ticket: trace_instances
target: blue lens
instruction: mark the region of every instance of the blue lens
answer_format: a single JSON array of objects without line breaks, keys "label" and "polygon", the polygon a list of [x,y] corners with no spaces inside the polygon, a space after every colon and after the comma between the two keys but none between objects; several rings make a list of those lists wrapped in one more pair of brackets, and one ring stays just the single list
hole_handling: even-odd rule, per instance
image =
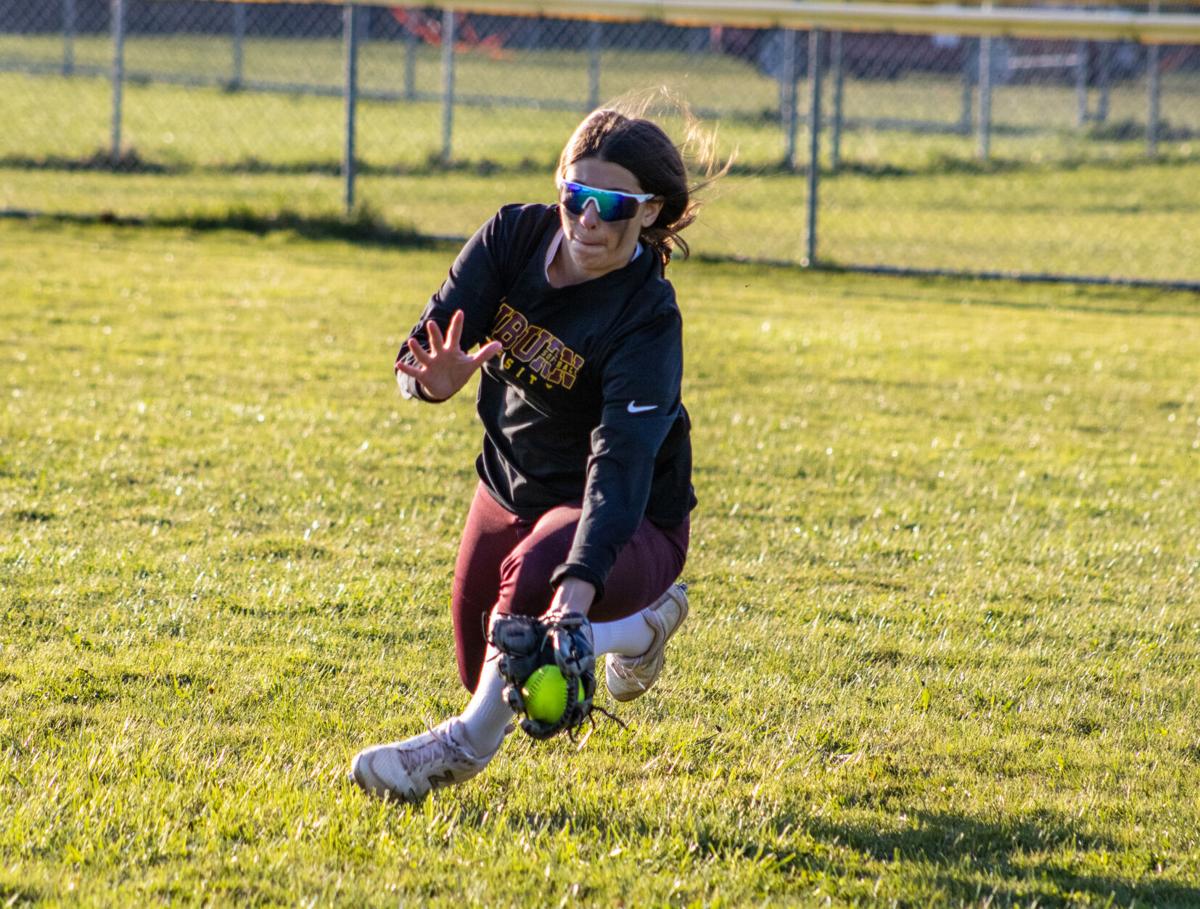
[{"label": "blue lens", "polygon": [[611,222],[627,220],[635,216],[638,209],[639,201],[636,197],[616,191],[602,190],[571,182],[563,182],[560,202],[574,215],[582,215],[589,201],[594,203],[598,214],[602,221]]}]

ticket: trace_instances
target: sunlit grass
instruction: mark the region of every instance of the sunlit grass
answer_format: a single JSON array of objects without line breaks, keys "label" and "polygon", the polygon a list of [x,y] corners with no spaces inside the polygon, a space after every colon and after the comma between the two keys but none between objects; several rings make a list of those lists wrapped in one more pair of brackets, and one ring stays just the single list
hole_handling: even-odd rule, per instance
[{"label": "sunlit grass", "polygon": [[468,396],[434,409],[399,400],[390,381],[391,357],[453,255],[270,236],[0,222],[0,897],[17,905],[34,902],[263,904],[712,905],[755,904],[1194,905],[1200,902],[1200,703],[1194,683],[1200,624],[1200,367],[1200,310],[1193,295],[940,281],[900,281],[692,263],[674,269],[686,320],[687,402],[695,420],[697,511],[689,566],[694,614],[676,640],[662,687],[619,713],[630,729],[604,723],[582,749],[515,738],[481,778],[413,809],[371,803],[341,780],[359,746],[408,734],[460,707],[447,608],[456,540],[472,486],[479,432]]},{"label": "sunlit grass", "polygon": [[[951,125],[964,122],[962,76],[912,72],[894,80],[848,78],[839,173],[821,181],[817,258],[832,265],[879,265],[963,271],[1045,273],[1196,282],[1200,215],[1194,75],[1173,70],[1163,76],[1160,161],[1147,161],[1142,129],[1147,87],[1136,79],[1113,84],[1108,123],[1079,128],[1075,90],[1067,81],[996,85],[991,163],[979,164],[974,134],[879,129],[880,118]],[[10,126],[0,137],[0,203],[10,209],[142,217],[208,215],[238,209],[330,216],[342,207],[343,102],[335,94],[343,76],[342,47],[337,40],[248,39],[244,47],[242,78],[248,83],[320,85],[335,93],[329,97],[228,89],[234,52],[227,36],[130,36],[121,135],[126,161],[150,174],[115,178],[71,169],[106,166],[111,140],[111,89],[105,76],[0,73],[0,114]],[[356,154],[364,168],[356,198],[384,219],[434,235],[465,235],[501,203],[550,198],[549,171],[588,99],[586,52],[506,50],[497,56],[477,50],[462,53],[456,65],[456,90],[471,101],[454,110],[446,172],[439,49],[420,45],[414,53],[414,101],[363,100],[359,106]],[[715,118],[721,158],[735,157],[736,172],[713,191],[695,248],[712,255],[795,262],[805,258],[805,181],[780,169],[788,145],[778,118],[778,84],[749,62],[728,55],[605,50],[601,57],[601,98],[664,84]],[[404,93],[408,72],[404,42],[366,41],[360,72],[365,92]],[[56,66],[64,53],[59,37],[0,38],[0,60]],[[112,51],[106,37],[81,35],[72,47],[78,67],[104,67]],[[144,81],[145,74],[197,75],[221,84],[193,88]],[[485,97],[522,99],[541,108],[480,104]],[[825,130],[824,161],[830,167],[829,129]]]},{"label": "sunlit grass", "polygon": [[[817,255],[828,263],[1117,276],[1164,280],[1200,281],[1195,250],[1200,243],[1200,165],[1177,162],[1124,167],[1084,166],[1065,171],[1055,169],[1007,170],[981,174],[937,173],[888,179],[854,172],[823,178]],[[145,218],[227,218],[246,211],[268,216],[284,211],[310,217],[338,217],[344,184],[335,174],[256,174],[252,173],[122,174],[0,169],[0,207],[86,217],[108,214]],[[553,202],[551,166],[498,176],[466,172],[403,175],[369,174],[359,179],[356,196],[376,218],[433,236],[467,236],[500,206],[514,200]],[[805,185],[802,179],[780,174],[728,176],[707,191],[703,217],[689,235],[695,252],[708,255],[798,261],[804,254]]]},{"label": "sunlit grass", "polygon": [[[1161,160],[1148,162],[1138,122],[1145,87],[1131,81],[1114,86],[1110,127],[1080,131],[1073,123],[1075,97],[1070,85],[1000,85],[996,93],[992,164],[979,165],[973,135],[886,130],[869,126],[880,117],[958,123],[963,93],[958,77],[914,74],[892,81],[849,79],[840,172],[821,179],[817,258],[829,264],[1079,275],[1182,281],[1199,281],[1194,252],[1200,240],[1200,178],[1190,100],[1196,89],[1187,73],[1164,76]],[[337,98],[130,82],[123,97],[122,146],[129,162],[149,173],[114,176],[75,167],[105,168],[111,136],[111,91],[104,77],[0,74],[0,113],[10,125],[0,136],[0,205],[10,209],[131,217],[209,216],[245,209],[268,214],[284,211],[327,217],[342,208],[343,103]],[[436,48],[420,48],[415,71],[420,101],[394,103],[365,99],[359,106],[357,155],[363,166],[356,198],[383,219],[433,235],[467,235],[496,207],[513,199],[548,200],[552,194],[548,174],[580,111],[462,105],[454,111],[449,173],[442,167],[443,127]],[[694,235],[697,251],[716,255],[799,262],[805,255],[805,181],[779,169],[787,145],[777,117],[777,85],[749,64],[727,56],[610,52],[603,57],[602,97],[667,83],[700,108],[716,110],[721,158],[735,156],[736,172],[710,191],[708,211]],[[512,52],[495,61],[479,53],[464,53],[456,71],[461,94],[554,99],[586,97],[584,55],[562,52]],[[254,41],[246,45],[244,78],[338,85],[341,53],[337,41]],[[226,39],[135,37],[129,47],[130,72],[200,73],[217,78],[232,58]],[[365,89],[398,91],[404,87],[404,46],[399,43],[367,42],[362,63]],[[63,51],[56,38],[0,40],[0,59],[51,62]],[[107,51],[103,40],[88,37],[75,42],[78,65],[99,65]]]}]

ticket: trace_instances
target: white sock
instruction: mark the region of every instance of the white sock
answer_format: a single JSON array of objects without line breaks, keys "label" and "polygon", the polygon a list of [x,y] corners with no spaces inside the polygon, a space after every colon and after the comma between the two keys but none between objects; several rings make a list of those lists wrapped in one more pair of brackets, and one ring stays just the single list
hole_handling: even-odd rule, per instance
[{"label": "white sock", "polygon": [[[489,645],[477,687],[470,701],[459,718],[467,743],[476,754],[483,755],[493,752],[504,738],[504,730],[515,716],[503,697],[504,681],[499,672],[497,650]],[[592,624],[596,654],[611,653],[633,657],[646,653],[654,643],[654,633],[640,612],[620,620]]]},{"label": "white sock", "polygon": [[459,718],[469,746],[480,756],[492,753],[504,738],[504,730],[515,716],[503,697],[504,681],[499,672],[498,663],[498,652],[494,647],[488,646],[478,685],[469,703]]},{"label": "white sock", "polygon": [[592,624],[596,654],[611,653],[629,657],[636,657],[645,654],[654,643],[654,632],[639,612],[620,620]]}]

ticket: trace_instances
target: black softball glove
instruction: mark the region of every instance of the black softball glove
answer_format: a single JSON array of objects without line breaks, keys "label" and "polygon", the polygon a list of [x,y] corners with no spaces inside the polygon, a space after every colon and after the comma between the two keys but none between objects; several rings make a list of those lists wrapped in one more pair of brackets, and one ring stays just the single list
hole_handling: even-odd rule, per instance
[{"label": "black softball glove", "polygon": [[[590,715],[596,686],[594,645],[591,624],[584,615],[572,614],[535,617],[521,615],[499,614],[492,618],[489,641],[499,652],[499,671],[506,683],[503,696],[514,711],[526,715],[520,725],[527,734],[538,739],[546,739],[566,729],[572,735]],[[530,717],[522,695],[526,682],[535,671],[546,665],[557,665],[566,683],[566,706],[559,720],[551,722]]]}]

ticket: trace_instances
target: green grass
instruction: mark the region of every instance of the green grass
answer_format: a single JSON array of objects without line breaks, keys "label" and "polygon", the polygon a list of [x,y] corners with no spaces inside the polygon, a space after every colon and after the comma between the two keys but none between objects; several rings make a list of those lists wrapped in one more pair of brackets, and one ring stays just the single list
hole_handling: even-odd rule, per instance
[{"label": "green grass", "polygon": [[[1164,281],[1200,281],[1194,252],[1200,241],[1200,174],[1193,76],[1169,72],[1164,82],[1162,157],[1150,163],[1137,125],[1145,86],[1120,82],[1113,90],[1111,124],[1089,132],[1073,127],[1074,93],[1070,86],[1000,86],[993,100],[996,119],[992,164],[979,165],[973,136],[889,131],[857,126],[844,133],[841,172],[822,179],[818,257],[830,264],[1107,276]],[[222,217],[247,211],[270,217],[285,212],[326,219],[341,209],[342,104],[339,99],[130,83],[124,93],[123,146],[144,172],[117,176],[105,172],[111,99],[106,80],[0,73],[0,116],[12,127],[0,135],[0,207],[71,215],[155,218]],[[504,201],[550,199],[549,172],[578,112],[460,106],[454,117],[454,170],[439,167],[442,125],[438,103],[361,103],[357,151],[364,168],[357,195],[375,218],[433,235],[467,235]],[[693,236],[697,251],[718,256],[794,261],[804,258],[805,181],[779,169],[785,143],[775,111],[777,86],[751,67],[730,57],[613,53],[604,58],[602,90],[606,97],[637,87],[670,84],[695,105],[724,112],[717,125],[724,155],[736,153],[737,171],[710,193],[710,206]],[[461,93],[585,99],[586,65],[580,54],[517,53],[495,62],[478,53],[462,55],[457,72]],[[848,79],[845,110],[851,119],[894,117],[957,122],[962,91],[957,79],[915,74],[893,82]],[[338,42],[251,41],[246,47],[246,77],[337,84],[340,71]],[[129,41],[129,69],[222,75],[229,61],[227,41],[138,37]],[[403,86],[403,46],[368,43],[362,65],[365,88],[397,90]],[[62,47],[54,38],[0,40],[0,59],[54,62]],[[437,52],[424,47],[418,55],[417,88],[438,91]],[[75,44],[79,64],[100,65],[110,48],[90,37]]]},{"label": "green grass", "polygon": [[[883,117],[953,124],[961,120],[961,79],[913,72],[896,81],[847,79],[841,173],[822,179],[818,257],[832,265],[886,265],[930,269],[1095,275],[1162,281],[1200,281],[1194,251],[1200,243],[1200,115],[1195,74],[1168,72],[1163,82],[1161,159],[1146,160],[1142,132],[1146,88],[1141,82],[1119,82],[1112,88],[1110,121],[1102,127],[1076,128],[1074,87],[1065,84],[999,85],[994,94],[993,162],[979,165],[974,136],[882,130],[862,124]],[[285,212],[326,219],[340,210],[344,111],[340,99],[131,82],[124,91],[123,148],[145,173],[117,178],[94,169],[107,161],[112,93],[105,77],[35,76],[0,72],[0,118],[11,126],[0,135],[0,207],[56,213],[152,218],[218,217],[247,210],[270,217]],[[357,195],[375,217],[433,235],[466,235],[504,201],[550,198],[549,171],[579,112],[461,105],[454,113],[452,172],[441,169],[442,111],[435,101],[360,104],[357,152],[364,168]],[[695,239],[696,250],[718,256],[794,261],[804,258],[806,189],[802,178],[779,170],[785,151],[776,83],[745,62],[723,55],[606,51],[601,62],[601,96],[666,84],[699,108],[717,112],[722,154],[736,154],[737,171],[716,190]],[[506,52],[499,60],[477,51],[460,54],[455,74],[461,95],[587,102],[587,54],[566,52]],[[340,42],[254,39],[245,44],[245,79],[338,86],[343,75]],[[132,36],[127,47],[128,72],[231,77],[232,49],[227,38]],[[360,63],[364,90],[402,91],[406,80],[403,44],[368,41]],[[0,61],[53,65],[62,59],[62,43],[52,35],[0,39]],[[421,47],[416,54],[415,87],[426,98],[441,91],[439,50]],[[106,66],[112,49],[106,38],[88,36],[74,42],[78,66]]]},{"label": "green grass", "polygon": [[682,905],[1200,905],[1200,697],[1194,684],[1200,622],[1200,365],[1200,303],[1195,295],[874,278],[688,262],[674,271],[686,317],[686,400],[694,416],[698,497],[689,566],[694,605],[660,688],[618,711],[630,728],[603,723],[582,749],[516,737],[481,778],[411,809],[370,802],[341,781],[351,755],[363,745],[413,733],[460,707],[447,606],[456,539],[472,487],[478,432],[468,395],[436,409],[399,400],[390,381],[391,357],[453,253],[239,234],[42,222],[0,222],[0,818],[0,902],[9,904]]},{"label": "green grass", "polygon": [[[247,158],[278,164],[317,159],[337,162],[342,145],[343,103],[338,99],[139,83],[135,80],[125,89],[125,140],[145,158],[174,165],[219,166]],[[515,162],[553,160],[561,146],[560,132],[570,129],[587,104],[587,61],[583,55],[527,52],[502,61],[466,53],[456,67],[456,91],[467,98],[509,97],[576,104],[577,111],[465,106],[456,111],[453,152],[461,161]],[[601,97],[608,98],[659,86],[671,88],[694,106],[721,115],[724,141],[748,167],[775,165],[785,156],[777,84],[747,64],[726,56],[615,52],[602,60]],[[1107,128],[1077,129],[1075,88],[1067,84],[999,85],[993,95],[994,153],[998,158],[1041,163],[1139,160],[1144,154],[1145,85],[1121,81],[1112,91]],[[82,155],[108,143],[111,97],[107,77],[63,77],[0,73],[2,109],[18,127],[0,136],[0,156]],[[846,79],[844,115],[852,121],[892,118],[953,126],[961,122],[961,78],[912,72],[897,81]],[[412,166],[442,152],[441,103],[426,101],[363,104],[360,154],[365,162],[382,166]],[[338,42],[263,41],[247,46],[245,79],[340,88],[343,68]],[[871,165],[911,166],[928,158],[972,158],[976,147],[973,136],[922,134],[855,128],[844,134],[845,159]],[[221,42],[141,38],[130,42],[128,71],[223,79]],[[1162,85],[1162,152],[1192,158],[1200,131],[1200,112],[1194,102],[1199,80],[1192,74],[1168,73]],[[363,56],[362,90],[400,92],[405,85],[402,45],[373,44]],[[436,50],[422,49],[415,88],[426,98],[438,98],[443,86]],[[58,45],[24,37],[18,45],[0,40],[0,60],[28,63],[38,48]],[[78,62],[99,66],[111,49],[103,43],[78,49]],[[808,91],[801,82],[802,109]]]},{"label": "green grass", "polygon": [[[1200,243],[1200,161],[1119,166],[1088,165],[1071,168],[1000,169],[982,173],[945,172],[892,177],[851,172],[823,179],[818,254],[832,264],[897,264],[915,267],[1108,275],[1159,280],[1200,281],[1194,251]],[[284,212],[325,220],[338,217],[343,181],[331,174],[259,174],[255,173],[121,174],[0,168],[0,207],[93,218],[107,214],[148,219],[239,219],[245,211],[267,217]],[[374,218],[429,235],[467,236],[502,204],[514,200],[553,201],[549,164],[545,170],[492,176],[467,171],[444,174],[370,175],[359,179],[358,195]],[[803,256],[805,182],[791,175],[769,174],[728,176],[708,192],[706,210],[688,237],[697,253],[797,261]]]},{"label": "green grass", "polygon": [[[730,55],[613,48],[600,54],[600,91],[606,97],[665,83],[685,94],[698,106],[751,118],[778,111],[778,83],[748,62]],[[505,49],[497,55],[476,49],[460,51],[455,61],[456,90],[467,96],[505,96],[550,101],[575,101],[581,109],[587,104],[590,55],[582,51]],[[891,116],[951,124],[959,121],[962,79],[958,74],[936,75],[914,70],[895,80],[847,78],[845,102],[848,116]],[[250,38],[243,43],[243,80],[341,87],[345,76],[342,40]],[[184,74],[228,81],[234,77],[233,46],[229,37],[134,35],[127,37],[125,64],[131,74]],[[1048,70],[1039,84],[997,84],[992,108],[997,124],[1044,129],[1048,124],[1074,125],[1077,102],[1073,83]],[[399,92],[406,88],[407,58],[403,42],[367,41],[360,46],[360,84],[364,90]],[[0,36],[0,61],[58,67],[63,61],[63,42],[56,36]],[[1180,127],[1200,128],[1200,112],[1188,101],[1196,86],[1196,76],[1170,69],[1163,75],[1164,115]],[[421,44],[415,51],[414,90],[427,96],[442,92],[441,49]],[[1145,85],[1118,80],[1110,93],[1110,117],[1115,120],[1141,120],[1145,115]],[[74,60],[79,67],[110,68],[113,48],[109,36],[81,36],[74,41]]]}]

